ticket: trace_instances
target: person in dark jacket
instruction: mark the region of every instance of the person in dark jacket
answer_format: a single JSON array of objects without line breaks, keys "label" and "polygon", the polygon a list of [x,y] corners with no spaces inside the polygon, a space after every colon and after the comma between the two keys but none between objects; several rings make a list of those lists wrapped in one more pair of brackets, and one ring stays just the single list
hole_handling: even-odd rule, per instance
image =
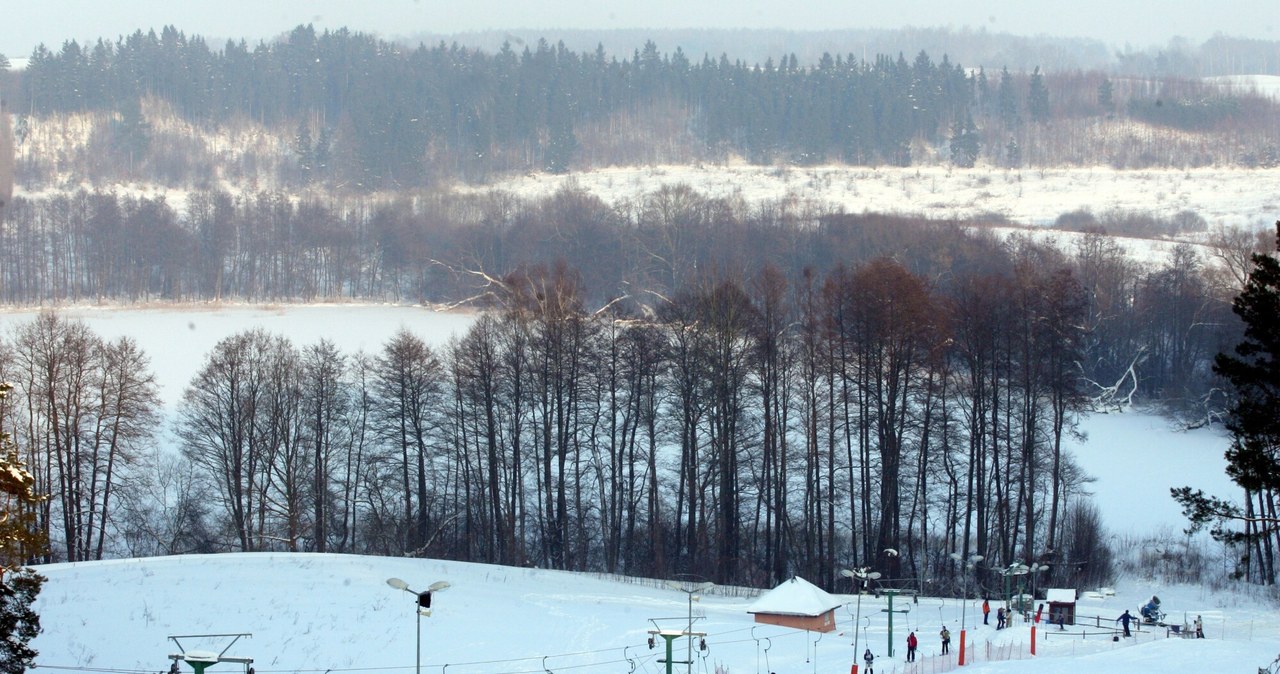
[{"label": "person in dark jacket", "polygon": [[942,647],[942,653],[945,654],[949,653],[949,646],[951,638],[949,630],[944,626],[940,632],[940,635]]},{"label": "person in dark jacket", "polygon": [[873,674],[873,667],[874,657],[872,653],[869,648],[864,651],[863,658],[866,665],[866,670],[867,674]]},{"label": "person in dark jacket", "polygon": [[1130,627],[1130,623],[1134,618],[1127,609],[1116,621],[1122,625],[1123,629],[1123,636],[1127,638],[1131,636]]}]

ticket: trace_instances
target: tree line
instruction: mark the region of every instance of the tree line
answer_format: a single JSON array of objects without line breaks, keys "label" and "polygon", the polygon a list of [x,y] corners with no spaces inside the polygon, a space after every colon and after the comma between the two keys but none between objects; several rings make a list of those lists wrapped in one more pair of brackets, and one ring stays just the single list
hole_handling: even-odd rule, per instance
[{"label": "tree line", "polygon": [[434,556],[496,563],[659,576],[693,572],[721,582],[763,586],[798,573],[832,587],[839,568],[873,565],[888,577],[953,592],[962,572],[949,553],[985,554],[980,584],[999,580],[986,572],[1018,561],[1051,565],[1055,582],[1095,583],[1108,577],[1109,559],[1099,517],[1084,494],[1087,478],[1061,449],[1080,410],[1107,402],[1079,365],[1096,357],[1097,296],[1076,260],[1026,242],[1002,246],[1004,267],[964,270],[946,284],[883,255],[790,277],[777,266],[704,276],[645,306],[618,301],[593,309],[581,273],[563,263],[531,267],[487,280],[489,304],[466,333],[436,347],[402,329],[373,353],[343,353],[326,341],[297,345],[285,336],[250,330],[225,338],[205,357],[169,424],[182,456],[150,451],[158,408],[147,358],[129,340],[105,341],[80,324],[47,311],[3,342],[0,374],[18,386],[2,410],[6,426],[16,429],[40,488],[53,497],[32,512],[55,545],[47,561],[230,550],[298,550]]},{"label": "tree line", "polygon": [[[297,185],[319,182],[344,189],[401,189],[453,179],[477,180],[514,171],[564,171],[578,167],[655,162],[721,161],[738,156],[754,163],[900,165],[944,161],[971,167],[980,156],[997,166],[1103,162],[1121,166],[1269,163],[1275,160],[1274,101],[1246,92],[1228,92],[1182,80],[1113,80],[1103,73],[970,70],[944,56],[824,54],[816,63],[801,64],[793,53],[755,64],[720,56],[661,52],[652,41],[624,58],[597,50],[578,52],[542,41],[518,51],[508,44],[494,53],[443,44],[410,48],[345,30],[323,31],[302,25],[272,43],[227,42],[220,50],[170,27],[82,45],[71,39],[57,49],[37,47],[24,70],[13,74],[20,141],[30,128],[63,113],[95,113],[86,171],[184,184],[210,184],[217,171],[190,163],[210,148],[151,125],[160,108],[212,136],[248,121],[288,141],[287,160],[271,178]],[[1097,138],[1098,120],[1124,113],[1167,132],[1168,153]],[[27,181],[51,180],[59,170],[36,159],[18,166]],[[1215,150],[1182,137],[1185,130],[1230,140]],[[1261,157],[1244,157],[1242,148],[1265,148]],[[262,148],[245,148],[246,159]]]},{"label": "tree line", "polygon": [[[221,191],[191,192],[182,212],[160,199],[84,191],[15,201],[0,240],[0,297],[6,303],[109,301],[304,301],[346,299],[440,303],[484,302],[496,276],[572,259],[587,305],[618,302],[634,312],[716,274],[775,266],[791,284],[801,283],[806,273],[822,273],[890,255],[913,271],[946,285],[979,272],[1005,273],[1011,265],[1005,243],[985,233],[980,223],[933,222],[917,218],[847,214],[813,201],[747,203],[730,198],[712,198],[683,186],[667,186],[615,207],[572,187],[533,201],[496,193],[379,200],[368,198],[296,199],[268,191],[240,198]],[[1211,233],[1207,248],[1175,247],[1165,261],[1140,265],[1102,231],[1164,231],[1184,225],[1144,215],[1065,213],[1059,223],[1082,233],[1062,253],[1087,289],[1086,358],[1080,366],[1099,394],[1164,401],[1195,423],[1209,423],[1224,403],[1208,369],[1211,359],[1239,333],[1228,300],[1242,284],[1249,254],[1261,244],[1249,233],[1232,229]]]}]

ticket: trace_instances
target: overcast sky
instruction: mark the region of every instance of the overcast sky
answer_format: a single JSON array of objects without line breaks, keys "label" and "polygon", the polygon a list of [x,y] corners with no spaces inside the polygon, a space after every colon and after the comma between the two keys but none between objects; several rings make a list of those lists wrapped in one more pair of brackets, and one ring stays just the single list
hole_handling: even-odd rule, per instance
[{"label": "overcast sky", "polygon": [[26,57],[38,43],[57,50],[66,40],[90,41],[99,37],[114,38],[132,31],[173,25],[184,32],[218,40],[227,38],[270,39],[299,24],[312,23],[319,29],[346,27],[391,39],[421,33],[449,33],[496,29],[733,28],[833,29],[924,27],[978,28],[1029,36],[1040,35],[1094,37],[1117,47],[1164,45],[1174,35],[1200,42],[1218,33],[1280,41],[1280,0],[1010,0],[974,2],[955,0],[816,0],[793,2],[782,0],[505,0],[170,0],[12,0],[0,20],[0,52],[12,58]]}]

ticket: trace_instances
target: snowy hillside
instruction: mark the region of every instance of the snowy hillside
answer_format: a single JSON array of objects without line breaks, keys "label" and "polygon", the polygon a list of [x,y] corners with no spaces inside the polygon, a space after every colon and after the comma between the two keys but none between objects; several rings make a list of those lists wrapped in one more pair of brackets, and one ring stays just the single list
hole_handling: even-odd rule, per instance
[{"label": "snowy hillside", "polygon": [[621,167],[571,173],[563,176],[533,174],[501,182],[495,187],[528,197],[548,195],[565,186],[575,185],[611,204],[632,200],[666,185],[687,185],[710,196],[742,199],[752,203],[808,199],[837,204],[849,213],[873,212],[918,215],[940,219],[965,219],[995,215],[1023,225],[1048,225],[1064,213],[1084,209],[1099,215],[1111,210],[1142,212],[1166,219],[1186,209],[1196,212],[1211,225],[1266,226],[1280,218],[1280,201],[1273,187],[1280,179],[1280,169],[1251,170],[1220,168],[1117,170],[1105,167],[1008,170],[990,168],[958,169],[947,167],[810,167],[706,166]]},{"label": "snowy hillside", "polygon": [[[539,672],[663,672],[661,638],[653,651],[646,644],[651,629],[685,630],[691,605],[696,632],[705,632],[706,651],[694,647],[692,672],[773,672],[843,674],[853,662],[852,627],[856,602],[836,609],[836,632],[823,635],[752,623],[750,596],[726,596],[713,587],[692,605],[685,593],[654,582],[628,582],[563,572],[427,560],[310,554],[230,554],[50,565],[40,569],[49,579],[37,604],[46,630],[35,642],[41,671],[162,672],[176,648],[167,636],[250,633],[225,654],[253,658],[256,672],[408,672],[414,670],[417,630],[414,596],[387,586],[388,578],[403,578],[415,592],[441,580],[452,586],[434,597],[431,617],[421,618],[422,670],[436,674]],[[972,674],[1174,671],[1189,664],[1215,672],[1251,672],[1271,662],[1280,650],[1274,609],[1265,603],[1192,587],[1122,586],[1114,596],[1095,594],[1081,598],[1077,612],[1085,626],[1038,629],[1037,657],[1030,656],[1030,625],[1020,621],[1003,631],[981,626],[980,601],[964,607],[950,599],[897,600],[894,633],[895,657],[888,657],[887,599],[864,595],[860,607],[863,628],[858,653],[868,646],[876,656],[876,672],[937,672],[952,669],[963,612],[971,645]],[[1134,639],[1111,641],[1115,618],[1126,609],[1133,611],[1155,592],[1173,621],[1204,616],[1207,640],[1168,639],[1166,629],[1142,630]],[[180,639],[184,649],[222,651],[231,638]],[[912,668],[902,659],[908,629],[920,637],[920,658]],[[944,624],[953,632],[952,656],[939,656],[938,632]],[[241,665],[226,663],[212,667],[210,673],[241,674]],[[686,660],[685,642],[679,641],[673,660]]]}]

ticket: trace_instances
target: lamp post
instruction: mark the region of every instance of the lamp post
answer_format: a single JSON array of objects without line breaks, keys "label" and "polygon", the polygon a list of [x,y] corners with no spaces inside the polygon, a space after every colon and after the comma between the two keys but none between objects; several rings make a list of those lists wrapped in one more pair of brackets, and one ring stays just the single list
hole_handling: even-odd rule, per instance
[{"label": "lamp post", "polygon": [[[692,628],[693,621],[692,604],[696,601],[701,601],[697,593],[705,592],[716,584],[709,582],[701,582],[696,584],[678,583],[667,583],[670,588],[686,593],[688,597],[688,622],[684,635],[687,641],[687,655],[686,659],[687,671],[691,671],[692,662],[692,639],[694,635]],[[671,640],[667,639],[668,655],[667,659],[668,667],[670,673],[671,661],[670,653],[671,647]]]},{"label": "lamp post", "polygon": [[1031,568],[1019,562],[1014,562],[1000,572],[1004,579],[1004,590],[1006,606],[1006,610],[1011,610],[1012,606],[1010,600],[1010,589],[1009,585],[1011,576],[1024,576]]},{"label": "lamp post", "polygon": [[967,580],[971,571],[975,568],[976,564],[985,558],[981,555],[972,555],[966,558],[961,552],[954,552],[949,555],[953,560],[963,563],[962,570],[962,619],[959,642],[958,666],[965,666],[966,630],[966,618],[968,598],[967,593]]},{"label": "lamp post", "polygon": [[1048,571],[1051,567],[1047,564],[1039,564],[1033,563],[1030,567],[1030,571],[1032,575],[1032,595],[1034,600],[1036,597],[1036,587],[1038,580],[1038,576],[1041,572]]},{"label": "lamp post", "polygon": [[433,593],[443,591],[451,586],[447,581],[439,581],[432,584],[425,591],[419,592],[410,589],[406,581],[394,577],[386,580],[387,584],[393,588],[405,591],[417,597],[417,611],[416,664],[415,674],[421,674],[421,619],[424,615],[430,617],[431,597]]},{"label": "lamp post", "polygon": [[853,643],[855,659],[851,674],[857,674],[858,665],[856,664],[858,641],[858,624],[860,620],[860,604],[862,589],[868,581],[880,578],[882,574],[870,570],[868,566],[855,569],[844,569],[840,571],[841,575],[854,581],[854,587],[857,598],[857,604],[854,628],[854,639]]}]

